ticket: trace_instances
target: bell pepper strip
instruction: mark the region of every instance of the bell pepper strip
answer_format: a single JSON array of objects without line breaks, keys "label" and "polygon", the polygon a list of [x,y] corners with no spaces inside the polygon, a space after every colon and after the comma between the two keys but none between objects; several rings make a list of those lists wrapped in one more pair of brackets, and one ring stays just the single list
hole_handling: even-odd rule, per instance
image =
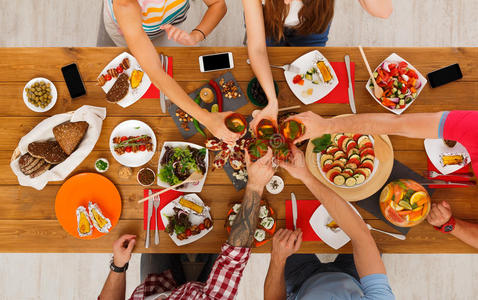
[{"label": "bell pepper strip", "polygon": [[218,106],[218,110],[219,112],[223,112],[223,97],[220,89],[218,85],[215,81],[211,79],[209,82],[209,83],[213,88],[215,90],[217,101]]},{"label": "bell pepper strip", "polygon": [[[200,126],[199,122],[194,118],[193,119],[193,124],[195,128],[199,133],[205,137],[207,137],[206,133],[203,130]],[[201,101],[200,94],[198,94],[194,100],[194,102],[200,105]]]}]

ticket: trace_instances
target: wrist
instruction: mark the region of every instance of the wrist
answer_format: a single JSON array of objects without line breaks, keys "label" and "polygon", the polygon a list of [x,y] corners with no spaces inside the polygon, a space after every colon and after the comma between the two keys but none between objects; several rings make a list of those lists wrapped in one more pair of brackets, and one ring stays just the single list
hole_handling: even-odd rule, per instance
[{"label": "wrist", "polygon": [[286,263],[287,257],[284,257],[280,255],[272,253],[271,256],[271,264],[280,268],[282,268],[284,267]]},{"label": "wrist", "polygon": [[449,220],[440,226],[434,226],[434,228],[441,232],[446,233],[450,233],[455,229],[456,225],[456,221],[454,217],[452,215]]},{"label": "wrist", "polygon": [[113,256],[111,263],[112,262],[116,267],[123,268],[127,263],[128,265],[128,261],[123,261],[118,259]]},{"label": "wrist", "polygon": [[248,181],[246,188],[246,190],[253,191],[259,193],[261,195],[263,191],[264,187],[263,185],[253,183],[249,182]]},{"label": "wrist", "polygon": [[194,43],[195,44],[196,44],[204,40],[205,40],[205,38],[202,33],[197,30],[192,30],[194,31],[191,31],[190,35]]}]

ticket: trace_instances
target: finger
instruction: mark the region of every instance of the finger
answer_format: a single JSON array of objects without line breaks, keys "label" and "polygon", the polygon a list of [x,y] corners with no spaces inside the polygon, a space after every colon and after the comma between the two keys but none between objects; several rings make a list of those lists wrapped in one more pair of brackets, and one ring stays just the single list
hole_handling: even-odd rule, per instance
[{"label": "finger", "polygon": [[166,25],[162,25],[161,24],[160,29],[167,31],[171,29],[169,28],[173,27],[169,24],[164,24]]},{"label": "finger", "polygon": [[127,247],[127,250],[130,254],[131,253],[135,245],[136,241],[134,238],[130,240]]},{"label": "finger", "polygon": [[450,209],[451,209],[451,207],[448,202],[444,201],[441,202],[441,203],[445,208]]},{"label": "finger", "polygon": [[181,39],[180,38],[183,33],[183,31],[179,29],[174,33],[173,38],[173,40],[177,41]]},{"label": "finger", "polygon": [[287,239],[287,246],[291,248],[294,248],[294,245],[297,238],[297,235],[295,231],[291,232]]},{"label": "finger", "polygon": [[442,216],[443,217],[447,216],[449,213],[449,212],[443,205],[439,204],[438,206],[437,204],[437,209]]},{"label": "finger", "polygon": [[173,35],[177,30],[177,28],[173,26],[172,25],[168,32],[168,39],[172,39],[171,38]]},{"label": "finger", "polygon": [[262,111],[260,110],[254,110],[252,113],[252,117],[255,118],[256,118],[256,116]]},{"label": "finger", "polygon": [[245,157],[246,165],[247,169],[252,163],[250,158],[249,151],[247,150],[243,151],[245,152]]},{"label": "finger", "polygon": [[302,241],[302,232],[300,232],[298,237],[295,243],[294,248],[294,252],[296,252],[300,249]]},{"label": "finger", "polygon": [[136,235],[126,234],[122,235],[117,241],[117,242],[121,243],[121,244],[127,240],[134,238],[136,238]]}]

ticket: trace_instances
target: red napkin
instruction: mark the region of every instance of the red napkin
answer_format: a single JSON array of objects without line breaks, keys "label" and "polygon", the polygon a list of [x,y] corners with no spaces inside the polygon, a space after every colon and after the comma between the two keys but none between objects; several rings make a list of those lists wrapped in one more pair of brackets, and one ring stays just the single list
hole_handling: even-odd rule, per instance
[{"label": "red napkin", "polygon": [[[158,214],[162,208],[183,194],[183,192],[173,191],[175,190],[171,190],[160,195],[160,204],[158,210]],[[144,230],[147,230],[147,225],[148,205],[148,201],[145,201],[143,210],[144,214]],[[155,229],[156,224],[155,219],[156,221],[156,212],[153,205],[153,212],[151,220],[150,228]],[[160,216],[158,216],[159,223],[158,224],[158,230],[164,230],[165,228]],[[147,197],[149,194],[149,189],[144,189],[144,197]],[[154,193],[158,192],[163,189],[152,189],[153,194]],[[153,201],[151,198],[149,201]]]},{"label": "red napkin", "polygon": [[[303,241],[321,241],[321,239],[316,235],[311,226],[309,222],[310,218],[317,208],[321,205],[320,201],[316,200],[297,200],[297,217],[296,226],[302,230],[303,234]],[[293,224],[292,209],[292,205],[291,200],[286,200],[286,228],[292,230],[294,229]]]},{"label": "red napkin", "polygon": [[[142,97],[141,99],[159,99],[160,97],[160,93],[158,88],[153,85],[155,84],[151,84],[149,88],[146,92]],[[172,78],[173,74],[173,59],[172,57],[168,57],[168,68],[167,72]]]},{"label": "red napkin", "polygon": [[[469,179],[465,179],[461,177],[457,176],[440,176],[433,178],[427,177],[428,179],[433,180],[440,180],[458,182],[462,182],[469,181]],[[460,169],[448,175],[457,175],[469,173],[471,172],[469,164]],[[453,188],[462,187],[466,187],[468,186],[454,185],[444,185],[438,184],[436,185],[429,185],[430,188]],[[428,171],[434,171],[438,173],[442,172],[438,171],[430,160],[431,159],[427,159],[428,161],[428,168],[427,166]]]},{"label": "red napkin", "polygon": [[[338,79],[339,83],[328,95],[321,99],[315,102],[318,103],[349,103],[348,90],[349,83],[348,78],[345,62],[330,62],[330,63],[336,74]],[[351,62],[350,66],[351,72],[351,77],[353,90],[354,92],[355,80],[354,82],[355,76],[355,63]]]}]

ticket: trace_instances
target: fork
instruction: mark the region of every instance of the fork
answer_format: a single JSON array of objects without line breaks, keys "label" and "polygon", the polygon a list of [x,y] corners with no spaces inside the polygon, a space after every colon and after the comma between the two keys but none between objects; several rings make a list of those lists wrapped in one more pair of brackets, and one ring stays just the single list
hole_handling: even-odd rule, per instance
[{"label": "fork", "polygon": [[424,175],[430,178],[443,177],[451,177],[451,176],[455,177],[459,177],[465,179],[471,179],[473,178],[473,174],[471,173],[467,173],[452,175],[446,175],[439,173],[435,171],[426,171],[425,170]]},{"label": "fork", "polygon": [[159,243],[159,239],[158,222],[159,218],[158,217],[158,210],[160,202],[160,195],[157,195],[154,199],[153,203],[155,211],[155,226],[156,224],[155,231],[155,245],[158,245]]},{"label": "fork", "polygon": [[[270,67],[282,69],[285,71],[288,71],[294,73],[299,73],[300,69],[297,67],[289,64],[285,64],[281,66],[274,65],[270,65]],[[246,61],[249,64],[251,64],[249,57]]]}]

